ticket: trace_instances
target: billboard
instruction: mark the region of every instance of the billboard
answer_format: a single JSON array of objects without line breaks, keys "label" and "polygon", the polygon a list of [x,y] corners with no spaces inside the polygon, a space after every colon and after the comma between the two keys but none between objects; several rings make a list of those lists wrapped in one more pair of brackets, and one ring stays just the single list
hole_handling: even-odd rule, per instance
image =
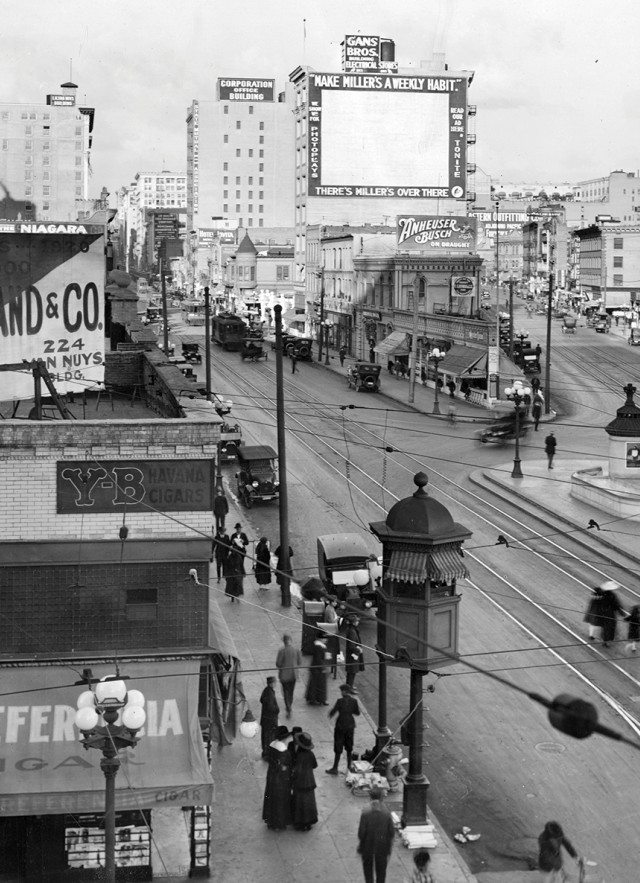
[{"label": "billboard", "polygon": [[[105,340],[104,323],[104,281],[105,273],[104,230],[103,226],[65,223],[16,223],[0,223],[0,360],[3,365],[43,360],[59,393],[80,392],[103,381]],[[28,369],[21,368],[2,374],[1,400],[31,399],[34,395],[33,378]]]},{"label": "billboard", "polygon": [[393,41],[378,36],[357,34],[355,35],[346,35],[342,45],[343,50],[342,57],[343,71],[371,70],[376,71],[384,70],[389,72],[397,70],[398,65],[393,59],[395,48]]},{"label": "billboard", "polygon": [[399,250],[439,251],[475,251],[477,230],[477,222],[475,218],[465,216],[461,217],[430,215],[402,215],[397,217],[397,241]]},{"label": "billboard", "polygon": [[464,199],[466,194],[466,161],[467,79],[459,76],[410,76],[385,74],[311,73],[309,77],[308,142],[308,195],[325,197],[442,198]]},{"label": "billboard", "polygon": [[253,102],[274,101],[275,79],[250,79],[246,78],[232,79],[220,79],[218,81],[218,98],[222,101],[249,101]]}]

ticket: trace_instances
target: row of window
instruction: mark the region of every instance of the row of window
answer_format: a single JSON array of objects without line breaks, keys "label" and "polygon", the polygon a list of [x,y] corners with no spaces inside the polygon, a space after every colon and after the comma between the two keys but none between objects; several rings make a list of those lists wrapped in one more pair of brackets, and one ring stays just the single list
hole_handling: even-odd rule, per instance
[{"label": "row of window", "polygon": [[[228,203],[223,203],[223,211],[225,214],[230,211]],[[253,204],[247,204],[247,211],[251,213],[255,210]],[[241,204],[235,204],[235,213],[242,211]],[[264,206],[259,204],[258,209],[259,214],[264,212]]]},{"label": "row of window", "polygon": [[[241,190],[236,190],[235,195],[236,199],[242,199],[242,194]],[[254,191],[250,190],[247,194],[247,199],[252,200],[254,197]],[[263,201],[264,197],[264,191],[258,191],[258,199]],[[229,198],[229,191],[224,189],[223,194],[223,198]]]},{"label": "row of window", "polygon": [[[37,120],[38,116],[36,112],[30,112],[22,111],[19,117],[23,120]],[[11,119],[11,111],[0,111],[0,120],[7,121]],[[50,120],[51,116],[50,112],[45,112],[41,115],[43,120]]]},{"label": "row of window", "polygon": [[[223,166],[223,171],[229,171],[229,163],[224,161]],[[258,163],[258,171],[263,172],[264,170],[264,163]],[[248,175],[248,183],[253,185],[253,177]],[[236,184],[240,183],[240,176],[236,176]],[[259,178],[259,184],[263,184],[263,178]]]},{"label": "row of window", "polygon": [[[254,149],[249,148],[247,151],[248,158],[253,158],[255,154]],[[242,157],[242,152],[241,148],[236,148],[235,155],[238,159]],[[258,158],[264,158],[264,150],[260,149],[258,152]],[[224,135],[225,143],[229,142],[228,141],[228,136]]]},{"label": "row of window", "polygon": [[[254,111],[254,107],[249,104],[248,109],[249,115],[253,115]],[[223,105],[223,112],[228,115],[229,111],[229,105]],[[260,120],[259,125],[260,130],[264,130],[264,122]],[[236,120],[236,128],[239,129],[241,128],[241,124],[239,120]]]},{"label": "row of window", "polygon": [[[254,176],[247,176],[247,184],[251,186],[254,182]],[[229,177],[224,175],[223,182],[224,186],[229,184]],[[236,176],[235,181],[236,185],[241,185],[241,176]],[[264,178],[259,176],[258,183],[261,187],[264,183]],[[225,168],[226,166],[229,164],[225,164]]]}]

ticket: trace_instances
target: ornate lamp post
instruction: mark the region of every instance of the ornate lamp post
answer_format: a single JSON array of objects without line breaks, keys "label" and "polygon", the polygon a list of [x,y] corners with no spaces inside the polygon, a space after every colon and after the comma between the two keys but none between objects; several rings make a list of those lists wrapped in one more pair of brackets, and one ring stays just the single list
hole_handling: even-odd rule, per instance
[{"label": "ornate lamp post", "polygon": [[511,476],[515,478],[523,477],[519,452],[520,420],[520,405],[524,402],[526,397],[531,395],[531,389],[525,386],[518,379],[512,387],[505,388],[504,392],[508,399],[514,402],[515,408],[515,455],[513,468]]},{"label": "ornate lamp post", "polygon": [[[117,676],[108,676],[95,683],[95,690],[84,691],[78,698],[75,719],[76,726],[82,731],[82,741],[86,749],[95,748],[103,753],[100,765],[105,777],[105,883],[115,883],[116,878],[115,857],[115,779],[120,766],[119,751],[124,748],[133,747],[138,743],[137,731],[145,724],[144,695],[138,690],[127,690],[126,684]],[[115,724],[119,716],[122,724]],[[100,717],[104,723],[100,724]]]},{"label": "ornate lamp post", "polygon": [[435,371],[435,396],[432,414],[436,415],[440,415],[439,399],[438,372],[438,366],[445,356],[445,352],[436,347],[428,353],[428,360],[434,363]]}]

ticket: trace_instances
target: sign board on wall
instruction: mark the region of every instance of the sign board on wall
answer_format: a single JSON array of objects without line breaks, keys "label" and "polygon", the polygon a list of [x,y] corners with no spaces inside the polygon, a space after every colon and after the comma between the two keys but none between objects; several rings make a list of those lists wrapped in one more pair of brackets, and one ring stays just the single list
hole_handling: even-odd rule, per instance
[{"label": "sign board on wall", "polygon": [[48,94],[46,97],[46,104],[52,106],[75,106],[76,102],[76,98],[75,94]]},{"label": "sign board on wall", "polygon": [[[0,350],[3,364],[21,363],[25,360],[43,360],[59,393],[81,392],[104,380],[104,281],[105,271],[104,230],[102,226],[65,223],[15,223],[0,223]],[[30,399],[34,397],[33,380],[28,371],[5,372],[2,377],[2,400]]]},{"label": "sign board on wall", "polygon": [[[346,35],[342,45],[342,65],[344,71],[361,71],[365,70],[376,71],[384,70],[389,71],[397,71],[397,63],[391,57],[388,61],[384,56],[394,54],[393,41],[378,36],[358,34],[354,35]],[[389,49],[387,54],[385,48]]]},{"label": "sign board on wall", "polygon": [[212,509],[212,496],[214,483],[213,460],[202,460],[92,461],[58,461],[57,466],[57,512],[63,514],[86,514],[131,511],[208,511]]},{"label": "sign board on wall", "polygon": [[250,79],[246,78],[228,79],[219,78],[218,83],[218,97],[221,101],[274,102],[275,84],[275,79]]},{"label": "sign board on wall", "polygon": [[453,198],[464,199],[466,191],[466,149],[467,81],[465,77],[443,76],[404,76],[388,74],[310,73],[308,81],[308,155],[309,159],[308,192],[311,196],[336,197],[383,197],[429,199]]},{"label": "sign board on wall", "polygon": [[455,251],[475,252],[477,223],[475,218],[431,215],[403,215],[397,217],[397,231],[398,249],[403,250],[436,251],[440,252],[448,250]]}]

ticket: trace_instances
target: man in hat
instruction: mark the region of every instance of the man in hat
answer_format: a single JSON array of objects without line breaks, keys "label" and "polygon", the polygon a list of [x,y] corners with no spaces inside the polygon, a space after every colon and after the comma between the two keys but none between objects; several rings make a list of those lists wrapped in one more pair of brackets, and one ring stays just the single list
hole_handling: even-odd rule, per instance
[{"label": "man in hat", "polygon": [[262,758],[268,760],[268,747],[274,739],[278,727],[279,707],[275,692],[276,677],[269,676],[265,687],[260,697],[261,709],[260,723],[261,729],[261,738]]},{"label": "man in hat", "polygon": [[341,755],[344,748],[347,758],[347,772],[350,767],[354,743],[355,717],[360,714],[358,702],[354,697],[355,690],[347,684],[340,685],[341,695],[328,715],[330,719],[337,714],[334,730],[334,762],[332,767],[325,772],[330,775],[338,775],[338,768]]},{"label": "man in hat", "polygon": [[213,512],[215,517],[216,527],[216,531],[224,533],[226,517],[229,511],[229,507],[227,499],[223,491],[220,488],[216,493],[213,504]]},{"label": "man in hat", "polygon": [[231,543],[233,547],[237,547],[241,552],[243,556],[246,555],[246,549],[249,543],[248,537],[242,530],[241,524],[238,522],[235,526],[234,531],[230,538]]},{"label": "man in hat", "polygon": [[302,663],[300,650],[293,645],[292,637],[288,634],[283,634],[283,645],[279,650],[276,659],[276,666],[281,684],[283,696],[285,703],[287,717],[290,718],[291,714],[291,710],[298,671]]},{"label": "man in hat", "polygon": [[370,804],[361,813],[358,831],[358,852],[361,856],[363,868],[365,883],[385,883],[387,866],[392,849],[395,833],[395,829],[390,812],[384,802],[385,791],[376,787],[372,787],[370,793]]},{"label": "man in hat", "polygon": [[556,449],[557,442],[553,432],[550,432],[545,441],[545,451],[547,455],[548,461],[548,469],[553,469],[553,461]]}]

